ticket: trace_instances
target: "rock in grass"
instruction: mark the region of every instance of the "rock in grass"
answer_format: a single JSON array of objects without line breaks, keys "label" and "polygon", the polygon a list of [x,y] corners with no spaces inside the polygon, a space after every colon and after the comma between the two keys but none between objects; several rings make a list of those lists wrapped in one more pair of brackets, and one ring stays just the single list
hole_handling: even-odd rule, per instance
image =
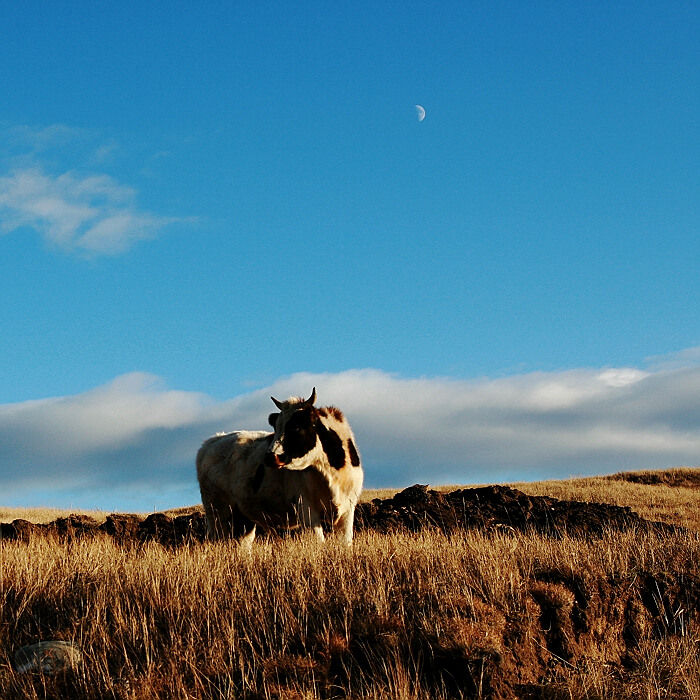
[{"label": "rock in grass", "polygon": [[82,655],[79,649],[71,643],[63,641],[46,641],[23,647],[14,652],[13,664],[16,671],[20,673],[32,671],[41,672],[49,675],[69,670],[76,670],[82,666]]}]

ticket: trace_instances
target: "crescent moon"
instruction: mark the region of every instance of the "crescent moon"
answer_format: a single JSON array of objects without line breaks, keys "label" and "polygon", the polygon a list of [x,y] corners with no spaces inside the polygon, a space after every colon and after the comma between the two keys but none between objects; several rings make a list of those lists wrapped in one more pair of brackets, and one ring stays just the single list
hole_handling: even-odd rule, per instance
[{"label": "crescent moon", "polygon": [[417,111],[418,121],[423,121],[426,115],[425,109],[420,105],[415,105],[416,113]]}]

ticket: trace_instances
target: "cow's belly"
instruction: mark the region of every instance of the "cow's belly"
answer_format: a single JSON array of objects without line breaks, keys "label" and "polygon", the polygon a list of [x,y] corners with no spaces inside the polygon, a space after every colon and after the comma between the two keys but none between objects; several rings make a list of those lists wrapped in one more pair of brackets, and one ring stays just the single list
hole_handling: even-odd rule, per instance
[{"label": "cow's belly", "polygon": [[293,528],[320,520],[335,522],[344,509],[338,503],[334,503],[330,488],[324,476],[317,470],[311,467],[303,470],[276,469],[264,466],[264,457],[269,445],[269,433],[253,431],[242,431],[212,437],[203,447],[198,458],[198,474],[204,502],[209,502],[212,509],[225,514],[232,509],[237,510],[252,521],[263,526]]},{"label": "cow's belly", "polygon": [[323,477],[317,470],[310,468],[300,471],[293,471],[282,469],[265,468],[265,473],[256,492],[247,487],[245,496],[240,503],[240,507],[246,517],[263,526],[294,528],[307,523],[318,517],[331,522],[335,520],[337,510],[333,505],[329,488]]}]

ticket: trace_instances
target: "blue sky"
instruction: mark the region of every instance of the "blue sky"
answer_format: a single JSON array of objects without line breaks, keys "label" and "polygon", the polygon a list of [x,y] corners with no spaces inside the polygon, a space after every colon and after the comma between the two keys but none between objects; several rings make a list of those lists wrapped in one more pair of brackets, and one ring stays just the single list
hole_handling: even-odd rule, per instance
[{"label": "blue sky", "polygon": [[[30,2],[3,7],[0,25],[0,353],[0,483],[4,504],[67,505],[113,509],[152,509],[197,501],[193,457],[202,439],[215,430],[265,427],[270,395],[308,394],[316,384],[320,403],[337,403],[349,414],[365,461],[367,486],[486,482],[700,463],[700,253],[700,47],[700,8],[696,2],[373,3],[92,3]],[[419,123],[414,105],[427,111]]]}]

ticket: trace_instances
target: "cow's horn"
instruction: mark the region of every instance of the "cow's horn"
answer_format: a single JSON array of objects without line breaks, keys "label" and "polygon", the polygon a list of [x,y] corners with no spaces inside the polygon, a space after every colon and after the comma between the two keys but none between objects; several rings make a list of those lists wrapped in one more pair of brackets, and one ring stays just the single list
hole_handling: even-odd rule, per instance
[{"label": "cow's horn", "polygon": [[272,400],[279,409],[282,410],[283,406],[283,403],[271,396],[271,398]]},{"label": "cow's horn", "polygon": [[316,399],[316,389],[314,386],[311,397],[304,402],[304,404],[308,406],[312,406],[314,403]]}]

